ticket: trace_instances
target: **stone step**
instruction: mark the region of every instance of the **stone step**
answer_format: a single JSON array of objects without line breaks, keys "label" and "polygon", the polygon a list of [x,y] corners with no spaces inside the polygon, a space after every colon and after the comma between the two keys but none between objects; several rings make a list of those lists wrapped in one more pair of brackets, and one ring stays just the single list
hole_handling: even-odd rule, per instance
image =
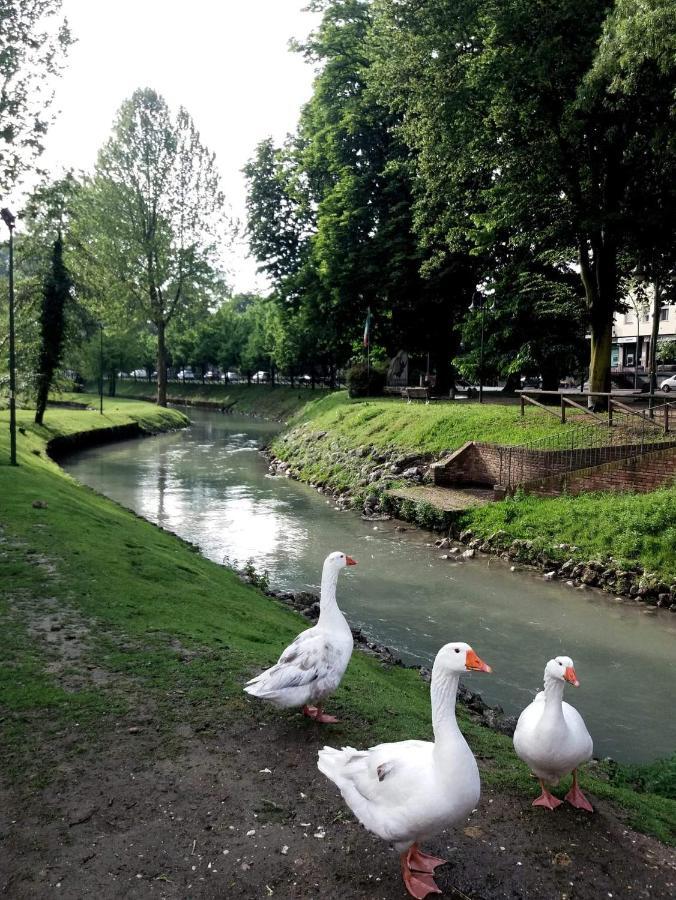
[{"label": "stone step", "polygon": [[445,487],[433,485],[415,485],[390,489],[385,492],[394,497],[410,500],[414,502],[426,502],[439,509],[446,511],[460,511],[493,502],[493,490],[489,488],[469,487]]}]

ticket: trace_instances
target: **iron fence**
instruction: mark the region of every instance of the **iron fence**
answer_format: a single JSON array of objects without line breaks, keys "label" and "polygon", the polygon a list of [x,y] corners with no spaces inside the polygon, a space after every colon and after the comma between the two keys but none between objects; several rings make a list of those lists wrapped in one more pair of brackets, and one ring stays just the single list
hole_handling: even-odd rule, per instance
[{"label": "iron fence", "polygon": [[[664,417],[669,415],[669,409],[654,407],[651,416],[617,408],[613,409],[612,424],[569,424],[567,428],[545,437],[520,445],[499,448],[499,483],[508,489],[512,489],[543,476],[543,472],[553,476],[618,460],[642,455],[653,450],[676,446],[676,435],[665,430]],[[676,410],[672,410],[672,417],[676,420]],[[676,405],[672,402],[661,407]]]}]

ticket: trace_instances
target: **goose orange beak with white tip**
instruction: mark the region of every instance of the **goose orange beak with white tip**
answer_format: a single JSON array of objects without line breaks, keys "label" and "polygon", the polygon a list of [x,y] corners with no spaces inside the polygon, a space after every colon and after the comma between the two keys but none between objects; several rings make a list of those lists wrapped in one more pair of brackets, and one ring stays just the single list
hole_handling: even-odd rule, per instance
[{"label": "goose orange beak with white tip", "polygon": [[347,555],[346,556],[346,565],[351,566],[357,565],[357,561],[352,558],[351,556]]},{"label": "goose orange beak with white tip", "polygon": [[492,671],[491,667],[480,659],[473,649],[469,649],[466,653],[466,668],[469,670],[473,670],[482,671],[488,673]]},{"label": "goose orange beak with white tip", "polygon": [[580,683],[576,675],[575,669],[572,667],[567,667],[564,674],[564,677],[567,682],[571,684],[575,687],[579,687]]}]

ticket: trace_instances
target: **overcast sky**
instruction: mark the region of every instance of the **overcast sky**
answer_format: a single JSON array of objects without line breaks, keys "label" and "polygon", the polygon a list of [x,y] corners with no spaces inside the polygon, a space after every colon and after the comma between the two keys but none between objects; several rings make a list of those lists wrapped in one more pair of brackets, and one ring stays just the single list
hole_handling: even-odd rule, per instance
[{"label": "overcast sky", "polygon": [[[63,167],[91,170],[98,150],[108,136],[118,107],[138,87],[151,86],[163,95],[173,110],[183,104],[193,117],[205,144],[217,155],[223,187],[235,215],[244,219],[245,188],[241,169],[260,140],[271,134],[278,141],[294,129],[301,105],[310,97],[313,70],[301,57],[288,51],[288,39],[305,36],[317,22],[318,16],[303,12],[303,0],[117,0],[113,3],[96,0],[63,0],[63,9],[77,42],[71,49],[66,69],[57,86],[55,108],[61,112],[48,133],[43,164],[56,174]],[[234,289],[241,291],[265,287],[252,259],[246,259],[246,246],[239,246],[230,261]]]}]

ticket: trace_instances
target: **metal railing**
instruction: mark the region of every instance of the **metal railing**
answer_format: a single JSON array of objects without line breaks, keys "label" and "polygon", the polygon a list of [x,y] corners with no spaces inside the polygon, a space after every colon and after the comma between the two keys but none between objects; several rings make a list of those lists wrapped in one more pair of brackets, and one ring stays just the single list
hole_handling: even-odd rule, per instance
[{"label": "metal railing", "polygon": [[631,410],[615,408],[612,415],[612,424],[569,424],[568,428],[543,438],[520,445],[499,447],[499,483],[507,489],[511,489],[543,477],[543,470],[549,475],[556,475],[645,454],[654,450],[676,446],[676,434],[667,432],[659,418],[663,415],[668,416],[668,411],[657,412],[654,419]]}]

